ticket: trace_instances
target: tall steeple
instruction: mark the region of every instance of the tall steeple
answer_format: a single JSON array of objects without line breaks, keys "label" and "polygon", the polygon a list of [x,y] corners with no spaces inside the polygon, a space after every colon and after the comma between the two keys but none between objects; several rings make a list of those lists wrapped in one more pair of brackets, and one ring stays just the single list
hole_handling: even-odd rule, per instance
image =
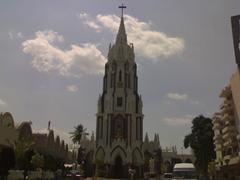
[{"label": "tall steeple", "polygon": [[[99,98],[98,105],[98,109],[96,123],[96,148],[94,158],[101,159],[109,170],[108,173],[109,177],[121,178],[128,177],[128,165],[131,164],[138,166],[139,170],[136,174],[140,177],[142,176],[142,169],[144,162],[142,149],[143,139],[143,123],[142,102],[141,97],[138,93],[138,85],[137,66],[135,62],[135,58],[133,45],[127,45],[127,36],[124,23],[123,10],[127,6],[121,5],[122,13],[119,29],[116,38],[115,44],[109,46],[108,61],[105,66],[105,73],[103,79],[103,91]],[[119,161],[121,168],[115,168],[119,167]]]},{"label": "tall steeple", "polygon": [[116,44],[119,45],[127,44],[127,37],[124,24],[123,9],[124,9],[127,7],[122,4],[122,5],[118,7],[122,9],[121,14],[121,20],[120,25],[117,36],[116,40]]},{"label": "tall steeple", "polygon": [[124,20],[123,16],[122,15],[121,20],[117,36],[116,41],[116,45],[123,45],[127,44],[127,37],[125,29]]},{"label": "tall steeple", "polygon": [[120,19],[120,24],[116,38],[115,42],[112,46],[111,43],[109,47],[108,58],[108,62],[114,63],[117,62],[124,62],[128,61],[130,63],[135,63],[134,47],[132,43],[130,44],[128,44],[127,38],[127,34],[125,28],[123,12],[123,8],[126,8],[126,6],[122,5],[118,7],[121,8],[122,8],[122,15]]}]

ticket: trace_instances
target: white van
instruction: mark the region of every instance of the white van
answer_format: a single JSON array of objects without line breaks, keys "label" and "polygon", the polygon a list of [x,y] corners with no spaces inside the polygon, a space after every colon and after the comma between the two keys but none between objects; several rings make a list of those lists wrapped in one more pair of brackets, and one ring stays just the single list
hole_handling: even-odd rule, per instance
[{"label": "white van", "polygon": [[196,170],[193,164],[191,163],[178,163],[177,165],[176,163],[173,169],[173,173],[172,177],[174,177],[171,179],[176,180],[197,180],[197,175]]}]

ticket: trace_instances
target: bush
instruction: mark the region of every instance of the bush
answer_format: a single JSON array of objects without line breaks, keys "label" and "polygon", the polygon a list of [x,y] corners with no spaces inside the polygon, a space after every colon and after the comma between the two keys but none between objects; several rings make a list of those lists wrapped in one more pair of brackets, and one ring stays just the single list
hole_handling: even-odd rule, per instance
[{"label": "bush", "polygon": [[44,165],[44,159],[43,155],[41,155],[38,153],[36,153],[36,154],[32,156],[31,163],[35,168],[42,168]]}]

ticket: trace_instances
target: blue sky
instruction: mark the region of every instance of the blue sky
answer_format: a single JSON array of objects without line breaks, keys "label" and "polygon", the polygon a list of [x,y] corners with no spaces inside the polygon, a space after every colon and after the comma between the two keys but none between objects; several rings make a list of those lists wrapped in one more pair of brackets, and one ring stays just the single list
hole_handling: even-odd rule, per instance
[{"label": "blue sky", "polygon": [[125,12],[125,20],[129,43],[134,43],[135,49],[136,61],[138,65],[139,91],[143,99],[144,125],[144,132],[148,132],[151,137],[155,132],[159,133],[162,146],[177,145],[179,149],[183,146],[182,141],[185,135],[190,132],[191,120],[194,116],[201,114],[211,117],[213,113],[217,111],[220,101],[218,96],[221,90],[227,85],[232,74],[236,68],[233,51],[230,16],[240,14],[240,0],[200,0],[133,0],[129,1],[109,0],[99,1],[67,0],[39,1],[23,0],[1,1],[0,3],[0,21],[1,25],[0,38],[0,111],[10,111],[17,122],[26,121],[32,121],[34,129],[42,130],[47,128],[47,121],[52,121],[52,127],[65,137],[77,124],[81,123],[90,131],[95,130],[95,116],[98,96],[102,89],[103,66],[106,60],[109,43],[114,43],[119,20],[120,11],[117,7],[123,2],[128,6]]}]

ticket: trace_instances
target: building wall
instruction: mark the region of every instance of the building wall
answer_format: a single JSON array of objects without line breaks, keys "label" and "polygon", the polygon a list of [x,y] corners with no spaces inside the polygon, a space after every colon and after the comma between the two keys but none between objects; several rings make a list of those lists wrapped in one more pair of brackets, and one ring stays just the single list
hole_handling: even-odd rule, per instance
[{"label": "building wall", "polygon": [[15,142],[18,138],[18,134],[19,134],[15,128],[14,123],[14,121],[12,115],[8,112],[4,112],[6,113],[0,113],[0,146],[13,147],[13,146]]},{"label": "building wall", "polygon": [[236,123],[238,127],[238,131],[240,131],[240,122],[239,124],[240,118],[240,73],[238,69],[232,76],[231,80],[230,81],[231,88],[232,92],[233,99],[235,107],[235,111],[236,113],[235,112]]},{"label": "building wall", "polygon": [[239,135],[240,129],[240,122],[239,124],[240,116],[240,78],[239,69],[232,75],[229,86],[223,89],[220,95],[222,99],[222,103],[220,106],[219,112],[214,114],[213,120],[214,140],[216,156],[217,175],[224,176],[228,175],[233,176],[239,176],[240,174],[239,170],[240,162],[240,145],[239,147],[240,141]]},{"label": "building wall", "polygon": [[2,147],[14,148],[15,143],[23,140],[27,138],[32,138],[35,143],[32,148],[39,153],[51,155],[56,158],[62,159],[66,162],[73,162],[72,155],[72,154],[68,149],[68,145],[63,142],[65,141],[61,141],[59,136],[54,137],[54,133],[53,130],[49,130],[48,132],[44,134],[45,133],[32,133],[31,123],[29,122],[23,122],[18,125],[15,126],[14,120],[10,112],[6,112],[4,113],[0,113],[0,152],[1,152]]},{"label": "building wall", "polygon": [[18,139],[18,132],[13,128],[5,127],[1,127],[0,125],[0,146],[3,146],[12,147],[17,139]]},{"label": "building wall", "polygon": [[72,155],[68,150],[67,144],[65,144],[65,142],[60,140],[59,136],[54,137],[54,132],[53,130],[49,130],[47,134],[34,133],[32,136],[34,140],[35,144],[34,145],[34,149],[39,152],[46,155],[50,155],[56,158],[61,159],[66,162],[73,162]]}]

